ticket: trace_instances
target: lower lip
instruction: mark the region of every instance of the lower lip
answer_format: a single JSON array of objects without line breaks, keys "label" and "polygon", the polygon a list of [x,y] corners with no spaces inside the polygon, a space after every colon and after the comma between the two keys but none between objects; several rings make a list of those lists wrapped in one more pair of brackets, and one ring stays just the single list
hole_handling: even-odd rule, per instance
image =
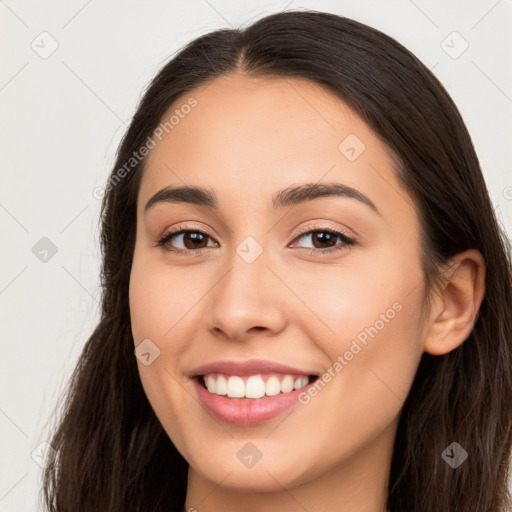
[{"label": "lower lip", "polygon": [[282,393],[272,396],[265,396],[258,399],[236,398],[231,398],[211,393],[201,385],[197,378],[193,378],[193,384],[196,389],[199,398],[203,406],[214,418],[227,423],[243,425],[253,425],[267,421],[278,416],[288,409],[298,403],[298,396],[307,389],[308,385],[288,393]]}]

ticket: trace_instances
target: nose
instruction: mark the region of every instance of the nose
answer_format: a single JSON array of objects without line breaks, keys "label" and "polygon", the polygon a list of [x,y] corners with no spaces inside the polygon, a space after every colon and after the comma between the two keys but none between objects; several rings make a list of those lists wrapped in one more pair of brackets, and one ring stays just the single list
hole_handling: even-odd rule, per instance
[{"label": "nose", "polygon": [[254,261],[248,262],[235,251],[219,272],[209,296],[205,318],[208,330],[217,335],[233,341],[243,341],[257,333],[261,336],[263,330],[265,336],[272,336],[285,329],[287,311],[286,304],[290,302],[290,297],[286,297],[286,287],[277,276],[279,274],[272,266],[264,250]]}]

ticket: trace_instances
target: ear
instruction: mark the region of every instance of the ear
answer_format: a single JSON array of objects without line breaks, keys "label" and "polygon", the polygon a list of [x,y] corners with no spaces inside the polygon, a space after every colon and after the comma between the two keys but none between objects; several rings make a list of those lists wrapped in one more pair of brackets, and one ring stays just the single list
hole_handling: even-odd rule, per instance
[{"label": "ear", "polygon": [[471,249],[457,255],[450,260],[448,272],[443,283],[434,298],[428,325],[424,341],[424,351],[433,355],[443,355],[460,346],[469,336],[473,328],[485,291],[485,264],[482,254],[477,249]]}]

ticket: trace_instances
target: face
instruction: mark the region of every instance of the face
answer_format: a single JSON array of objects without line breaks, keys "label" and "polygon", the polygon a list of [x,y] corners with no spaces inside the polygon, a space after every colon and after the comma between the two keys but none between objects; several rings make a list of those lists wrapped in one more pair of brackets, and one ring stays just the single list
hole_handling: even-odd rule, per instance
[{"label": "face", "polygon": [[[181,115],[148,155],[138,197],[136,244],[130,282],[130,306],[133,336],[139,354],[138,367],[145,392],[166,432],[198,477],[232,488],[257,491],[291,488],[340,471],[367,471],[389,463],[398,417],[423,352],[421,319],[424,286],[420,260],[419,222],[411,198],[397,181],[390,153],[371,129],[345,104],[322,87],[302,79],[257,79],[237,75],[222,77],[175,102],[163,122],[178,108]],[[199,187],[208,194],[172,193],[176,187]],[[315,186],[305,194],[299,193],[309,185]]]}]

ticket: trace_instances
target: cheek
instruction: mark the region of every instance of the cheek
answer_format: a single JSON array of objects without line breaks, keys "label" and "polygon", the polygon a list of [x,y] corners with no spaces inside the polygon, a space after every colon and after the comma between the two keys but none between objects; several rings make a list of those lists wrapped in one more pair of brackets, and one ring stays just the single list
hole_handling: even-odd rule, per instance
[{"label": "cheek", "polygon": [[194,292],[194,285],[187,277],[186,273],[156,264],[152,261],[134,258],[129,285],[129,303],[133,337],[136,344],[146,338],[161,340],[173,338],[173,347],[179,350],[179,342],[183,337],[175,335],[186,322],[186,316],[200,299],[199,289]]},{"label": "cheek", "polygon": [[320,266],[315,270],[315,274],[295,272],[294,280],[289,284],[312,314],[295,316],[293,321],[300,321],[303,329],[332,359],[349,348],[351,341],[357,339],[363,344],[373,339],[385,339],[388,346],[415,343],[413,332],[417,331],[422,309],[423,275],[418,259],[411,256],[411,246],[406,250],[399,250],[392,246],[386,246],[379,250],[355,253],[334,268],[330,265]]},{"label": "cheek", "polygon": [[[329,425],[343,425],[343,429],[355,439],[366,431],[367,437],[389,424],[399,412],[413,381],[423,350],[419,322],[423,306],[422,273],[417,260],[390,253],[382,254],[379,263],[340,268],[339,272],[327,271],[323,274],[319,271],[315,276],[315,287],[309,287],[305,301],[312,312],[317,312],[318,316],[309,315],[301,322],[302,328],[329,359],[330,365],[318,385],[318,393],[324,398],[304,397],[304,402],[310,399],[310,404],[319,418],[327,409],[337,419],[324,424],[328,436]],[[306,290],[306,283],[297,278],[297,289]]]},{"label": "cheek", "polygon": [[[188,295],[183,287],[186,283],[180,276],[179,272],[172,273],[169,268],[164,268],[144,258],[135,256],[130,277],[129,290],[129,301],[132,332],[135,346],[139,345],[143,340],[150,339],[159,349],[159,355],[147,366],[137,361],[142,386],[154,412],[172,440],[179,446],[186,446],[186,429],[178,419],[183,417],[183,411],[190,407],[187,394],[182,394],[182,385],[176,378],[179,374],[177,366],[187,346],[187,337],[177,332],[186,324],[186,313],[191,307],[185,303]],[[171,338],[173,343],[167,343]]]},{"label": "cheek", "polygon": [[[304,446],[302,455],[304,460],[314,460],[318,453],[322,453],[322,463],[328,466],[334,465],[344,458],[371,444],[398,421],[398,417],[415,375],[422,352],[415,327],[415,309],[411,303],[396,305],[396,309],[388,308],[388,302],[384,301],[385,308],[376,308],[377,312],[387,313],[387,323],[366,310],[366,321],[361,324],[352,320],[349,309],[347,315],[338,315],[338,335],[334,344],[331,340],[332,335],[316,341],[323,344],[331,364],[324,372],[315,386],[309,389],[309,393],[301,397],[304,410],[301,433],[304,438],[317,440],[310,446]],[[311,418],[318,419],[312,423]]]}]

